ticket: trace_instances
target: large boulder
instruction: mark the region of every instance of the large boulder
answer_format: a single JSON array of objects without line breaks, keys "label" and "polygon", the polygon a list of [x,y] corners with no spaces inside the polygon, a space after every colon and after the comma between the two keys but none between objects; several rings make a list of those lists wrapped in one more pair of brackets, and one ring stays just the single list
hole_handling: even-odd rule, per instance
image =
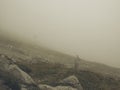
[{"label": "large boulder", "polygon": [[5,71],[7,71],[9,67],[10,64],[13,64],[13,61],[9,59],[10,58],[2,54],[0,54],[0,70]]},{"label": "large boulder", "polygon": [[12,75],[22,83],[27,84],[35,84],[35,83],[31,77],[25,72],[19,68],[16,64],[14,64],[13,60],[8,57],[9,56],[4,55],[0,55],[0,70],[6,72],[8,72]]},{"label": "large boulder", "polygon": [[70,76],[60,81],[60,84],[71,86],[77,88],[79,90],[83,90],[83,88],[80,83],[77,77],[73,75],[71,76]]},{"label": "large boulder", "polygon": [[12,73],[14,76],[15,77],[23,83],[26,84],[35,84],[35,83],[31,77],[25,72],[21,70],[18,66],[13,64],[14,65],[9,65],[8,71]]},{"label": "large boulder", "polygon": [[74,88],[73,88],[70,86],[59,86],[53,87],[48,85],[42,84],[44,85],[40,84],[39,86],[40,90],[78,90]]},{"label": "large boulder", "polygon": [[16,82],[20,85],[22,85],[21,88],[21,90],[39,90],[38,86],[36,84],[32,78],[30,77],[32,76],[30,76],[25,72],[18,67],[13,61],[13,60],[5,55],[0,55],[0,71],[10,75],[11,78],[16,78],[14,79],[18,81]]},{"label": "large boulder", "polygon": [[51,86],[43,84],[40,84],[39,86],[40,90],[55,90],[55,88]]},{"label": "large boulder", "polygon": [[36,85],[21,85],[21,90],[42,90]]},{"label": "large boulder", "polygon": [[55,87],[55,90],[77,90],[77,89],[70,86],[59,86]]}]

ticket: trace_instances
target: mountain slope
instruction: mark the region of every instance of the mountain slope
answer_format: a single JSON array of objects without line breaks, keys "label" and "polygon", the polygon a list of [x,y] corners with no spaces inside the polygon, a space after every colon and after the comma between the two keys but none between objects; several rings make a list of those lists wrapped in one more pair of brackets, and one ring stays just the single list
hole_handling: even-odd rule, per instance
[{"label": "mountain slope", "polygon": [[[68,67],[72,67],[74,66],[74,62],[76,58],[76,57],[65,54],[52,50],[46,48],[40,47],[36,45],[32,45],[24,43],[22,43],[17,41],[11,40],[4,38],[0,38],[0,52],[9,56],[16,60],[24,60],[29,62],[33,61],[33,64],[37,60],[41,60],[41,58],[44,58],[44,60],[56,63],[59,63],[57,62],[67,65]],[[117,79],[117,77],[120,77],[120,70],[119,68],[115,68],[102,64],[91,62],[81,59],[79,61],[79,68],[82,70],[87,70],[97,73],[102,73],[100,74],[111,76]]]}]

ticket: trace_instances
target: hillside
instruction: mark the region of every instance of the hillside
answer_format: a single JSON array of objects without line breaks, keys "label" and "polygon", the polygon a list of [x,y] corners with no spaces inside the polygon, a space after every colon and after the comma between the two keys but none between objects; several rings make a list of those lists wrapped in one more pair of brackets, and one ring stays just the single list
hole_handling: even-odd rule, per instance
[{"label": "hillside", "polygon": [[[65,54],[59,52],[33,45],[22,43],[16,41],[12,41],[8,39],[2,38],[0,38],[0,53],[2,57],[0,58],[1,62],[1,66],[3,65],[2,63],[4,63],[6,68],[6,64],[10,62],[11,65],[14,66],[13,64],[17,65],[16,69],[22,71],[20,70],[24,70],[21,72],[26,72],[27,74],[25,74],[27,77],[31,77],[35,82],[36,84],[40,85],[40,88],[43,87],[45,86],[43,85],[51,85],[46,87],[51,88],[68,88],[69,85],[71,89],[69,90],[76,90],[74,86],[74,85],[67,84],[63,83],[65,84],[60,83],[60,81],[67,77],[74,75],[75,77],[73,78],[76,78],[77,77],[80,82],[80,83],[83,88],[83,90],[119,90],[120,86],[120,69],[111,67],[106,65],[87,61],[82,59],[79,60],[79,69],[76,73],[74,66],[75,61],[76,57]],[[11,77],[13,73],[9,74],[9,75],[5,72],[4,72],[3,68],[4,67],[0,67],[0,70],[3,70],[3,71],[0,72],[0,85],[1,89],[9,90],[8,89],[8,88],[12,88],[12,90],[20,90],[20,85],[19,79],[17,80],[18,77]],[[26,86],[28,87],[36,88],[38,87],[30,86]],[[5,55],[4,59],[3,56],[3,55]],[[17,71],[14,72],[15,76],[16,76],[15,72]],[[29,76],[27,75],[28,74],[31,75]],[[23,77],[22,75],[20,79]],[[59,87],[59,85],[61,86],[63,87]],[[29,90],[35,90],[33,89],[31,89]],[[40,90],[39,89],[35,89],[36,90]],[[48,89],[44,89],[42,90],[46,90]],[[58,90],[60,89],[56,89],[54,90]],[[69,89],[64,89],[67,90]]]},{"label": "hillside", "polygon": [[[31,64],[26,61],[22,62],[20,61],[14,62],[14,60],[5,55],[1,54],[0,57],[0,88],[2,88],[2,90],[9,90],[10,88],[13,90],[119,90],[120,86],[120,77],[117,81],[115,78],[92,72],[87,70],[79,70],[76,72],[74,68],[69,68],[62,64],[58,63],[44,62],[40,60],[36,63],[33,63]],[[79,85],[80,89],[76,87],[77,83]],[[26,89],[21,89],[23,88],[28,88]],[[26,87],[23,87],[24,86]]]},{"label": "hillside", "polygon": [[[34,63],[38,61],[42,59],[41,58],[45,60],[43,61],[49,61],[51,62],[64,64],[68,66],[69,67],[73,67],[75,59],[77,58],[73,56],[72,56],[59,52],[52,50],[42,47],[40,47],[36,45],[32,45],[28,44],[15,41],[10,40],[5,38],[0,38],[0,52],[7,55],[12,58],[16,60],[23,60],[27,61],[26,60],[30,63]],[[98,73],[105,75],[111,76],[116,78],[117,80],[117,77],[120,77],[120,69],[118,68],[111,67],[103,64],[92,62],[87,61],[82,59],[80,59],[79,62],[79,68],[82,70],[88,70],[93,72]]]}]

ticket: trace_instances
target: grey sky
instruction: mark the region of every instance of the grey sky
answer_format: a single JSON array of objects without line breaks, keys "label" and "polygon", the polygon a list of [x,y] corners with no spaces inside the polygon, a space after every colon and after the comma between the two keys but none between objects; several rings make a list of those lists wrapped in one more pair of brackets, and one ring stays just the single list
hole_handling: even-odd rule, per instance
[{"label": "grey sky", "polygon": [[0,0],[0,27],[1,33],[8,34],[12,37],[15,37],[24,40],[28,40],[37,44],[44,46],[60,51],[74,55],[78,54],[81,57],[88,60],[93,61],[100,62],[113,66],[120,67],[120,13],[120,0]]}]

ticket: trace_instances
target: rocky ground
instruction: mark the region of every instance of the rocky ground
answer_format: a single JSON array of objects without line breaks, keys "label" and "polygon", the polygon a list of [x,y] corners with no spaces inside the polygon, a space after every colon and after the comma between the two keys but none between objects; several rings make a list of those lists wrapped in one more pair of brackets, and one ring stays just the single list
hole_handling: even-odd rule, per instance
[{"label": "rocky ground", "polygon": [[[83,90],[83,89],[79,81],[76,76],[71,76],[62,80],[61,81],[60,83],[65,85],[65,84],[68,86],[58,86],[54,87],[44,84],[37,84],[32,78],[32,77],[25,72],[16,65],[12,59],[6,56],[1,54],[0,57],[0,67],[1,75],[0,80],[1,78],[0,83],[0,88],[1,88],[0,90],[12,90],[10,89],[15,90]],[[15,85],[17,86],[14,86]]]},{"label": "rocky ground", "polygon": [[0,90],[120,90],[120,80],[115,80],[114,78],[106,76],[103,76],[99,74],[87,71],[81,71],[75,72],[73,68],[68,68],[61,64],[57,63],[53,63],[40,61],[37,63],[33,63],[31,64],[26,61],[27,62],[20,62],[20,60],[17,61],[11,58],[6,55],[2,54],[0,54]]}]

